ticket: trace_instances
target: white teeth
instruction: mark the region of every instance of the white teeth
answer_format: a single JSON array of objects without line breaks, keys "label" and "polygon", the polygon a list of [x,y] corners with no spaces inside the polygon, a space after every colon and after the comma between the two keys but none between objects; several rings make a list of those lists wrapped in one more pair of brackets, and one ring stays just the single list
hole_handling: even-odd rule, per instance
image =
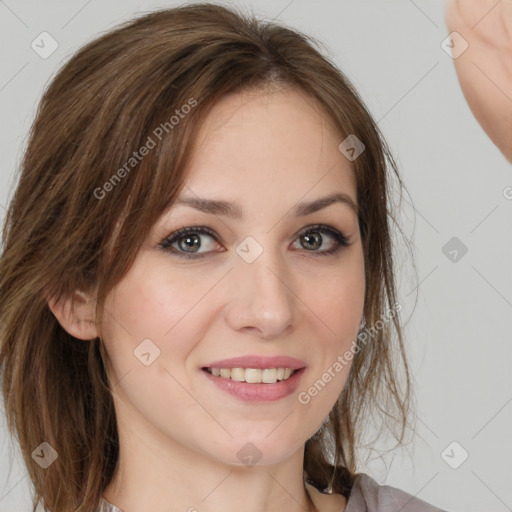
[{"label": "white teeth", "polygon": [[262,370],[260,369],[246,369],[244,373],[245,373],[245,378],[244,380],[248,383],[261,383],[262,381]]},{"label": "white teeth", "polygon": [[240,381],[240,382],[245,380],[245,370],[242,368],[235,368],[231,369],[231,374],[230,376],[231,380]]},{"label": "white teeth", "polygon": [[209,368],[207,369],[212,375],[224,378],[230,378],[234,381],[252,383],[275,383],[279,381],[288,379],[296,371],[289,368],[281,368],[256,369],[252,368]]},{"label": "white teeth", "polygon": [[265,369],[261,370],[261,382],[266,383],[273,383],[277,381],[278,374],[278,370],[274,368],[270,369]]}]

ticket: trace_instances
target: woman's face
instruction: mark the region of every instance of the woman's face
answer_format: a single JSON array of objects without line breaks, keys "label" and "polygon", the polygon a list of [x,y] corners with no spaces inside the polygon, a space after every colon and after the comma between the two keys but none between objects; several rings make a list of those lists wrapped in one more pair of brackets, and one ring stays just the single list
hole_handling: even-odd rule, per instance
[{"label": "woman's face", "polygon": [[[101,335],[113,364],[112,386],[121,437],[125,431],[151,445],[195,452],[227,464],[274,464],[291,456],[317,431],[335,403],[347,379],[351,364],[338,362],[356,338],[363,312],[365,283],[363,255],[357,214],[349,203],[356,203],[356,182],[352,165],[337,148],[341,141],[326,117],[305,94],[289,90],[270,93],[238,93],[222,99],[210,114],[200,132],[187,180],[180,196],[181,204],[174,204],[154,226],[126,276],[108,295]],[[279,367],[297,368],[291,379],[274,382],[241,382],[261,379],[271,381],[288,376]],[[337,194],[348,201],[316,202]],[[176,238],[172,234],[184,227],[190,230]],[[232,367],[257,369],[252,371],[229,371]],[[218,361],[241,357],[235,362]],[[338,237],[346,236],[347,246]]]}]

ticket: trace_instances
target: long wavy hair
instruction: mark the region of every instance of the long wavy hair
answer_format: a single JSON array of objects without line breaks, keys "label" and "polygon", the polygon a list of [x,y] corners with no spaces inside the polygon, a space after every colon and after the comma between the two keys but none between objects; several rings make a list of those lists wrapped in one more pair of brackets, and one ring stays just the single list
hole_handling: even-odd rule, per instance
[{"label": "long wavy hair", "polygon": [[[190,4],[143,14],[116,27],[81,47],[56,74],[43,93],[18,171],[16,187],[5,218],[0,263],[0,359],[1,383],[10,436],[16,436],[33,488],[34,511],[40,502],[53,512],[89,511],[97,506],[118,465],[119,445],[107,354],[101,339],[79,340],[63,329],[49,308],[47,297],[74,299],[75,290],[95,291],[97,319],[100,323],[106,294],[124,277],[153,224],[174,201],[185,181],[185,173],[201,123],[218,100],[229,93],[266,87],[295,87],[317,100],[338,130],[340,143],[351,133],[364,143],[365,150],[352,162],[356,177],[360,232],[363,244],[366,283],[364,313],[367,329],[382,321],[367,343],[360,341],[344,389],[321,429],[305,443],[304,471],[320,489],[328,487],[347,496],[358,467],[357,450],[363,436],[365,421],[372,414],[379,414],[400,444],[406,430],[412,394],[403,338],[403,324],[398,313],[382,325],[384,313],[397,305],[391,224],[397,225],[390,202],[392,181],[404,187],[385,140],[351,82],[323,52],[317,40],[279,24],[209,2]],[[59,455],[47,469],[36,463],[32,454],[46,441]],[[134,151],[158,139],[157,145],[134,163]]]}]

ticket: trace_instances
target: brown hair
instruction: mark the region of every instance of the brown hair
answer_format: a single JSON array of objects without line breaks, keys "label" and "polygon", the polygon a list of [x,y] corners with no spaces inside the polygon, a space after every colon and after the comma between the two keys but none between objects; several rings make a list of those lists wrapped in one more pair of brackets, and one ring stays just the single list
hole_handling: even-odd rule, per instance
[{"label": "brown hair", "polygon": [[[61,327],[49,308],[46,297],[70,297],[75,307],[74,291],[95,291],[98,324],[102,316],[104,298],[126,273],[154,223],[173,202],[182,187],[198,128],[218,99],[229,93],[269,86],[299,88],[318,101],[339,131],[340,142],[353,133],[365,144],[365,150],[354,162],[366,280],[364,313],[367,326],[374,326],[396,302],[390,223],[393,219],[389,198],[391,176],[403,187],[393,159],[377,126],[346,76],[314,46],[317,42],[297,31],[210,3],[198,3],[153,12],[128,21],[82,47],[52,79],[39,104],[21,166],[19,180],[5,219],[0,269],[1,381],[10,434],[16,433],[34,490],[34,511],[40,499],[52,512],[83,511],[96,507],[117,466],[119,451],[115,412],[108,379],[109,361],[100,338],[87,341],[78,340]],[[362,434],[361,424],[372,408],[400,426],[399,443],[403,440],[411,394],[399,315],[393,315],[392,321],[375,330],[370,343],[359,343],[345,387],[323,428],[305,443],[304,470],[319,488],[329,487],[346,495],[357,467],[356,450]],[[44,441],[57,451],[59,457],[45,470],[30,455]],[[157,132],[162,138],[144,158],[133,160],[135,150],[157,139]],[[405,389],[400,389],[397,371],[398,359],[403,362]],[[392,328],[395,332],[399,358],[394,360]]]}]

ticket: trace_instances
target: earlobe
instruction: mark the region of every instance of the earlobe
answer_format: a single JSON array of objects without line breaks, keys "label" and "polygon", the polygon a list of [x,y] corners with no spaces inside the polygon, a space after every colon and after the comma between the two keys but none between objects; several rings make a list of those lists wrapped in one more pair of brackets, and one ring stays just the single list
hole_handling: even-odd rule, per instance
[{"label": "earlobe", "polygon": [[71,298],[66,297],[57,302],[53,297],[47,297],[47,304],[61,326],[70,334],[78,339],[89,340],[95,339],[99,335],[95,319],[96,300],[92,299],[87,295],[78,289],[74,295],[74,311]]}]

